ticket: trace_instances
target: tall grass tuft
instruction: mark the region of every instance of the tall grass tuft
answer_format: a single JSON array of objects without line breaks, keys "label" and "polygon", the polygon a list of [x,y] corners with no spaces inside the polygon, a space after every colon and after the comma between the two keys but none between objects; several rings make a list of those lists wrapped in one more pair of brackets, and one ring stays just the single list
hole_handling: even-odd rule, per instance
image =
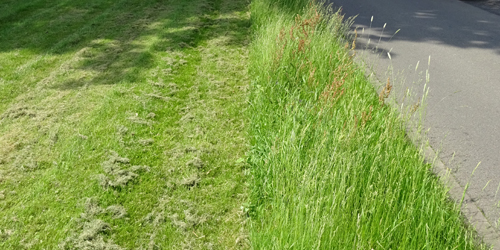
[{"label": "tall grass tuft", "polygon": [[248,161],[251,167],[252,178],[252,191],[249,211],[251,218],[251,240],[253,249],[475,249],[483,247],[476,243],[472,230],[465,225],[457,206],[448,199],[447,192],[422,158],[419,150],[406,138],[404,120],[384,102],[391,91],[390,79],[381,93],[377,93],[364,74],[352,61],[354,43],[343,38],[349,26],[341,14],[321,4],[300,0],[253,0],[252,13],[254,38],[250,53],[252,81],[249,112],[250,122],[251,150]]}]

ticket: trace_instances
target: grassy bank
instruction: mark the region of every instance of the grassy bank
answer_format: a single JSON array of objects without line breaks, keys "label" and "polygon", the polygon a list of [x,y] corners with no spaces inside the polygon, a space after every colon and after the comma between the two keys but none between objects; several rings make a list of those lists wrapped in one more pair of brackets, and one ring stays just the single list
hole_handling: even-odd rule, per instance
[{"label": "grassy bank", "polygon": [[34,1],[3,1],[0,5],[0,249],[233,249],[248,248],[244,226],[245,217],[240,208],[246,197],[243,159],[247,150],[245,109],[248,85],[247,64],[247,49],[250,19],[247,0],[202,0],[184,1],[162,0],[120,0],[58,1],[38,0]]},{"label": "grassy bank", "polygon": [[341,38],[347,28],[340,15],[300,0],[254,0],[252,4],[253,40],[250,52],[250,72],[252,79],[250,101],[250,139],[251,145],[249,161],[253,178],[249,210],[252,220],[250,232],[253,249],[474,249],[483,248],[475,242],[472,231],[465,226],[457,205],[448,200],[447,193],[421,156],[420,151],[406,138],[404,118],[384,103],[391,90],[390,78],[382,92],[378,93],[351,59],[354,44]]}]

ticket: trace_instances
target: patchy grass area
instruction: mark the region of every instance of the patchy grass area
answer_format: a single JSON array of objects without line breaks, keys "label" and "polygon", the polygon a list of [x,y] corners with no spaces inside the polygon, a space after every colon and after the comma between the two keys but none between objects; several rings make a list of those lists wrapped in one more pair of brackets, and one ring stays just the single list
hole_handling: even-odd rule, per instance
[{"label": "patchy grass area", "polygon": [[0,8],[0,249],[237,249],[249,247],[241,204],[246,200],[245,167],[243,159],[247,150],[245,109],[247,97],[247,49],[250,20],[247,0],[120,0],[58,1],[39,0],[35,1],[2,1]]},{"label": "patchy grass area", "polygon": [[[81,2],[62,0],[7,1],[0,3],[0,249],[383,249],[475,249],[484,247],[476,243],[473,232],[465,226],[457,206],[449,201],[446,191],[424,162],[418,149],[406,139],[404,122],[408,117],[399,115],[384,103],[391,90],[390,80],[379,95],[352,61],[352,46],[342,37],[347,27],[338,13],[329,12],[306,0],[254,0],[251,20],[248,0],[92,0]],[[248,52],[251,22],[253,26],[253,42]]]},{"label": "patchy grass area", "polygon": [[365,76],[364,71],[353,64],[352,58],[354,43],[342,38],[347,28],[341,15],[327,10],[306,0],[253,0],[252,5],[252,19],[254,23],[254,39],[250,51],[250,70],[252,79],[249,116],[251,145],[249,161],[253,178],[251,200],[249,210],[252,220],[250,232],[253,249],[480,249],[485,247],[477,243],[472,229],[466,227],[458,205],[450,201],[446,190],[430,170],[431,166],[425,163],[419,149],[410,142],[405,133],[405,121],[413,115],[414,109],[403,116],[385,104],[392,87],[390,78],[379,95]]}]

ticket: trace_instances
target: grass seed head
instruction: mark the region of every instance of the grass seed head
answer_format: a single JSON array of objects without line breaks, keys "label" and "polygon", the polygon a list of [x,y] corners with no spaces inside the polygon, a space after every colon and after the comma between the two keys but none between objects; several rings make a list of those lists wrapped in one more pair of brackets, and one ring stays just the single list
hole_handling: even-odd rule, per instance
[{"label": "grass seed head", "polygon": [[390,78],[388,78],[386,84],[382,90],[379,94],[379,101],[382,107],[384,105],[386,97],[387,99],[390,94],[392,89],[392,86],[390,82]]},{"label": "grass seed head", "polygon": [[352,43],[351,50],[355,50],[356,48],[356,42],[358,35],[356,28],[354,31],[355,32],[355,36]]}]

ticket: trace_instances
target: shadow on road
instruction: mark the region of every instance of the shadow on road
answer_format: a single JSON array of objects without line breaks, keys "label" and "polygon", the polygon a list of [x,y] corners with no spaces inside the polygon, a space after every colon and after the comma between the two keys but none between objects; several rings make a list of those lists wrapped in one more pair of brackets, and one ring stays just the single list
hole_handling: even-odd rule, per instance
[{"label": "shadow on road", "polygon": [[[477,8],[463,8],[464,3],[457,1],[397,1],[383,0],[375,2],[367,1],[359,4],[355,1],[334,1],[335,7],[340,7],[347,16],[353,16],[362,13],[356,18],[354,27],[359,30],[371,28],[371,42],[373,43],[379,40],[380,36],[382,41],[396,40],[414,42],[428,42],[447,45],[462,48],[472,48],[489,49],[500,55],[500,17]],[[377,13],[379,16],[373,16],[365,13]],[[382,22],[380,17],[385,18]]]}]

